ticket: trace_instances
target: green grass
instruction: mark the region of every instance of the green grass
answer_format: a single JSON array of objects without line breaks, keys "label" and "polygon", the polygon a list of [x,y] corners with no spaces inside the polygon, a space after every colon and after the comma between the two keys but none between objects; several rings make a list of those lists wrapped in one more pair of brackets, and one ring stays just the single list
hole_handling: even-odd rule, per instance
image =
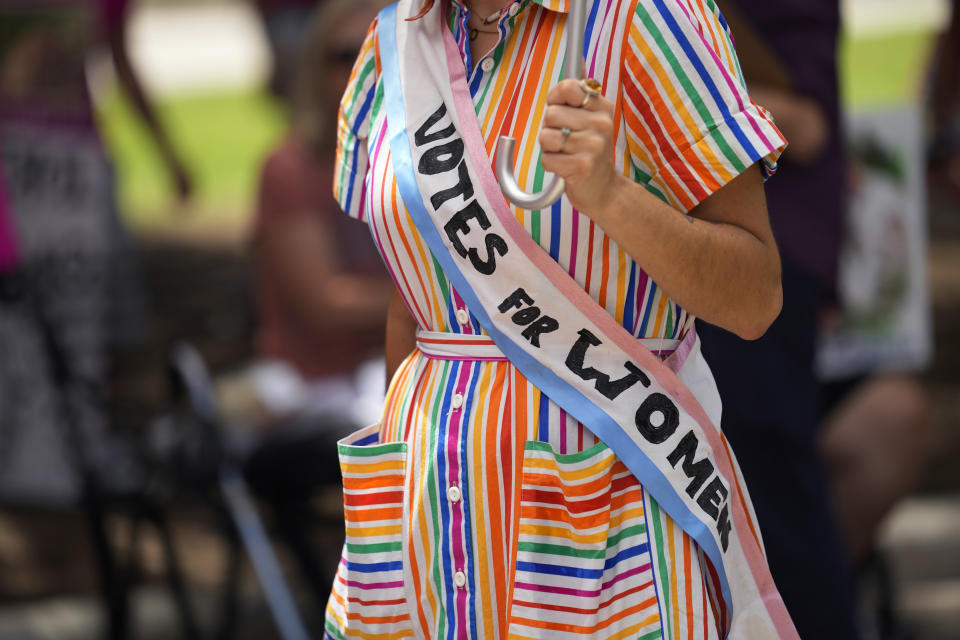
[{"label": "green grass", "polygon": [[[258,169],[264,155],[284,132],[284,113],[277,103],[263,93],[249,92],[175,98],[159,105],[159,114],[195,179],[195,194],[190,221],[205,227],[227,225],[235,228],[246,221],[252,207]],[[103,100],[101,122],[115,161],[118,177],[118,198],[128,222],[138,230],[184,224],[184,218],[170,215],[177,206],[164,169],[148,135],[118,91]],[[841,76],[846,103],[856,108],[891,105],[919,97],[932,38],[925,33],[907,33],[889,36],[848,40],[841,47]]]},{"label": "green grass", "polygon": [[[254,197],[260,163],[267,152],[283,133],[286,122],[281,107],[268,96],[258,93],[228,93],[213,95],[182,97],[158,105],[158,113],[193,178],[194,192],[190,207],[195,223],[232,224],[242,223],[249,214]],[[169,214],[178,207],[168,175],[147,131],[120,92],[114,92],[101,103],[100,122],[114,161],[118,182],[117,197],[129,223],[136,228],[165,226],[178,220]]]},{"label": "green grass", "polygon": [[912,100],[919,100],[925,80],[927,65],[934,39],[931,34],[923,32],[909,32],[905,33],[867,38],[847,39],[842,43],[840,55],[840,71],[845,103],[851,108],[878,107],[890,106]]}]

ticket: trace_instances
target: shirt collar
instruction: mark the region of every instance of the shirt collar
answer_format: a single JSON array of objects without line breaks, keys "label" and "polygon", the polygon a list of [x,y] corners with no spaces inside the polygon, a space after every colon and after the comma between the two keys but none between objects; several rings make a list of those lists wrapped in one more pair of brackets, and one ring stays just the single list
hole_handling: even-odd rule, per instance
[{"label": "shirt collar", "polygon": [[[570,0],[529,0],[530,3],[541,5],[543,8],[560,13],[568,13]],[[461,11],[467,11],[466,6],[463,0],[451,0],[453,5],[454,5]],[[520,0],[521,3],[526,3],[526,0]]]}]

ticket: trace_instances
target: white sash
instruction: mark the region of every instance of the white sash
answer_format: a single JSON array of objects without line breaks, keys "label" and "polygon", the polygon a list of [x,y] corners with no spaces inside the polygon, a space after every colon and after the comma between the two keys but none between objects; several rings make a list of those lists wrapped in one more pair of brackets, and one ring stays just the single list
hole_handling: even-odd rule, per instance
[{"label": "white sash", "polygon": [[407,21],[419,10],[420,1],[403,0],[380,13],[378,34],[392,162],[402,199],[445,273],[488,334],[511,362],[552,400],[586,426],[615,452],[669,515],[701,546],[718,572],[726,614],[726,637],[742,639],[799,638],[770,576],[736,462],[720,432],[693,395],[673,373],[600,307],[526,232],[503,197],[490,166],[459,51],[443,19],[443,3],[438,3],[422,19]]}]

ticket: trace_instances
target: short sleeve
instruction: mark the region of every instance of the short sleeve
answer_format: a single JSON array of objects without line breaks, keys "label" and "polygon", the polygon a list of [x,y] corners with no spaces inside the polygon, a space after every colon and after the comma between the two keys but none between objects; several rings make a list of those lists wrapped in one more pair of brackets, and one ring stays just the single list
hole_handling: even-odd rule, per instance
[{"label": "short sleeve", "polygon": [[629,30],[625,37],[622,74],[624,119],[629,153],[636,179],[672,205],[685,213],[756,162],[761,162],[766,177],[773,174],[786,142],[767,112],[750,100],[725,21],[712,0],[638,0]]},{"label": "short sleeve", "polygon": [[341,101],[338,117],[337,148],[333,188],[334,196],[345,213],[359,220],[367,220],[363,204],[368,161],[367,140],[370,128],[371,112],[379,73],[376,43],[376,19],[367,34],[351,74],[347,88]]}]

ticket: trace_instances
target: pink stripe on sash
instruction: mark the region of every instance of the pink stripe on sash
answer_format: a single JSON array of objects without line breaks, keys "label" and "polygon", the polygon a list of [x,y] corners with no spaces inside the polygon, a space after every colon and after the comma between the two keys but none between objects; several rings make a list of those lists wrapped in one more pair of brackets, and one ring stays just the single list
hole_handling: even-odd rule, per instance
[{"label": "pink stripe on sash", "polygon": [[[603,337],[610,340],[642,366],[700,425],[708,444],[714,453],[717,469],[731,484],[731,490],[735,490],[736,474],[729,459],[721,453],[725,450],[719,430],[713,426],[700,404],[670,369],[662,365],[654,355],[644,348],[603,309],[544,251],[520,225],[503,196],[494,172],[480,169],[492,166],[485,145],[456,44],[448,29],[442,29],[453,101],[459,123],[459,131],[478,174],[478,181],[501,223],[516,245],[568,301],[588,317],[603,333]],[[746,520],[748,512],[743,494],[737,490],[740,508],[731,510],[746,560],[761,596],[777,593],[759,545],[750,535],[753,525]],[[781,637],[795,637],[792,622],[780,598],[763,598],[768,612]]]}]

